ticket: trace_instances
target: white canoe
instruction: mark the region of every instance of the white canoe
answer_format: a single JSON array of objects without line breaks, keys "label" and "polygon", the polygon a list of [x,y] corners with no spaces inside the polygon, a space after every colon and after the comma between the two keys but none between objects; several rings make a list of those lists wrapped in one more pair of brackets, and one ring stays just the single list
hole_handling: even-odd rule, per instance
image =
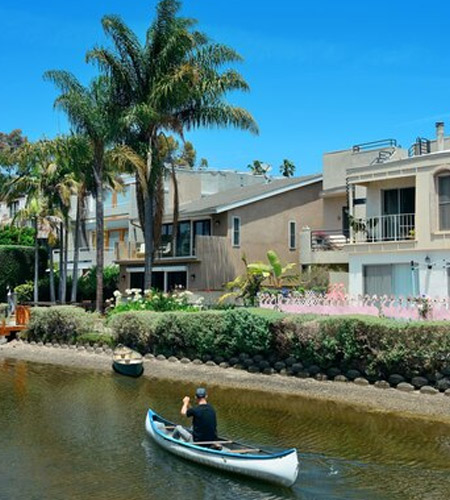
[{"label": "white canoe", "polygon": [[219,439],[223,444],[221,451],[178,439],[173,439],[172,434],[175,425],[149,409],[146,419],[146,429],[148,433],[160,446],[177,455],[195,462],[216,468],[291,487],[297,479],[299,467],[297,453],[295,448],[276,453],[272,453],[223,439]]}]

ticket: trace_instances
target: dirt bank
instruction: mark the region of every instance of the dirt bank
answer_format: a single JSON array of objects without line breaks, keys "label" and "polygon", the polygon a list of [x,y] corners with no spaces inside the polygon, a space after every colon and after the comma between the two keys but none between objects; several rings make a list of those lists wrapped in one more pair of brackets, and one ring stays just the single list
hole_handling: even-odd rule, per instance
[{"label": "dirt bank", "polygon": [[[353,383],[343,383],[327,381],[320,381],[275,375],[251,374],[245,371],[230,368],[226,369],[203,365],[187,364],[153,359],[145,361],[145,377],[175,381],[188,381],[195,384],[207,383],[209,387],[216,385],[228,387],[291,395],[307,398],[330,401],[351,406],[359,411],[382,412],[442,422],[450,424],[450,397],[441,393],[436,395],[428,395],[417,392],[405,393],[395,389],[379,389],[372,386],[359,386]],[[111,371],[111,355],[104,352],[96,353],[67,348],[32,345],[18,341],[0,345],[0,360],[8,358],[80,368]]]}]

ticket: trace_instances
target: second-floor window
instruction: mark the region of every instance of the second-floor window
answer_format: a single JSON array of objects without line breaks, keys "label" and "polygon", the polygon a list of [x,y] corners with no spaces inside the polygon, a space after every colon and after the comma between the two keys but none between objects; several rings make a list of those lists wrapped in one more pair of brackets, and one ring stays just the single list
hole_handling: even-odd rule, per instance
[{"label": "second-floor window", "polygon": [[294,250],[292,249],[296,249],[296,222],[294,221],[290,221],[289,224],[289,249]]},{"label": "second-floor window", "polygon": [[10,218],[14,218],[17,214],[19,210],[19,201],[13,201],[9,206],[9,208]]},{"label": "second-floor window", "polygon": [[241,222],[239,217],[233,217],[232,220],[232,243],[233,247],[239,247],[240,245],[240,238]]},{"label": "second-floor window", "polygon": [[444,175],[438,177],[438,187],[439,209],[439,230],[450,230],[450,175]]}]

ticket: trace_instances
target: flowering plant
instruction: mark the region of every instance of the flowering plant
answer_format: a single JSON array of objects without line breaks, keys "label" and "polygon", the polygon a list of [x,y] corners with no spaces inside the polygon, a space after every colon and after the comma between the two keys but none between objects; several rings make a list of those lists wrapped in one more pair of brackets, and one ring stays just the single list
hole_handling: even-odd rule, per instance
[{"label": "flowering plant", "polygon": [[109,300],[108,314],[113,314],[121,312],[136,311],[153,311],[157,312],[176,311],[199,311],[203,306],[203,297],[195,298],[192,292],[178,288],[169,293],[158,291],[153,289],[143,290],[135,288],[126,290],[123,295],[118,289],[114,293],[114,298]]},{"label": "flowering plant", "polygon": [[423,296],[417,297],[414,299],[417,305],[418,312],[420,318],[425,320],[429,318],[431,314],[432,310],[432,302],[430,298],[425,295],[421,295]]}]

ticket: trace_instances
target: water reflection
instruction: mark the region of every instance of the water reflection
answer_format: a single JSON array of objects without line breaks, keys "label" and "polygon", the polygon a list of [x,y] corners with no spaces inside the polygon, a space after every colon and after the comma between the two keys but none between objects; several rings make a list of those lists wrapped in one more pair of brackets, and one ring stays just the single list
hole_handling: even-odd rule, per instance
[{"label": "water reflection", "polygon": [[108,373],[96,373],[7,360],[0,364],[0,499],[90,499],[101,500],[186,498],[205,499],[348,499],[421,498],[446,499],[450,490],[450,430],[448,426],[359,412],[331,403],[310,401],[301,397],[271,396],[263,393],[232,390],[209,386],[211,401],[218,411],[220,433],[248,443],[274,449],[294,446],[298,448],[301,465],[298,481],[291,490],[209,469],[168,454],[146,438],[144,427],[145,411],[150,406],[169,419],[178,420],[181,398],[195,389],[192,385],[145,379],[131,379]]}]

